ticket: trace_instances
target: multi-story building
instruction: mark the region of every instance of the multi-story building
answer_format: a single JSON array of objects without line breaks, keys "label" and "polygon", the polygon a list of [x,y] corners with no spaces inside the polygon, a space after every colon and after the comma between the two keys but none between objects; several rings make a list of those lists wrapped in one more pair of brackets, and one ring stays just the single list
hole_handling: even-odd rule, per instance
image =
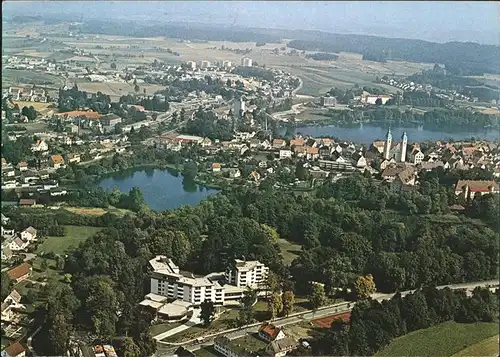
[{"label": "multi-story building", "polygon": [[253,288],[263,288],[262,284],[267,277],[269,268],[257,261],[251,261],[235,260],[233,267],[229,269],[224,273],[216,273],[210,274],[204,277],[194,277],[193,274],[181,271],[177,265],[169,258],[165,256],[158,256],[148,262],[151,272],[151,294],[167,297],[168,299],[179,300],[190,303],[193,306],[198,306],[204,301],[209,300],[213,302],[217,305],[227,305],[238,304],[248,287]]},{"label": "multi-story building", "polygon": [[224,288],[216,281],[206,278],[197,278],[190,274],[182,274],[179,268],[171,259],[164,256],[158,256],[148,262],[152,268],[151,283],[151,293],[161,295],[173,299],[177,299],[192,303],[194,305],[199,305],[206,300],[210,300],[217,304],[223,304],[224,300]]},{"label": "multi-story building", "polygon": [[187,61],[186,64],[189,69],[194,70],[196,69],[196,62],[192,61]]},{"label": "multi-story building", "polygon": [[326,107],[334,107],[336,104],[336,98],[334,97],[330,97],[322,96],[320,101],[321,105],[321,106]]},{"label": "multi-story building", "polygon": [[256,288],[262,285],[262,284],[266,279],[268,275],[269,269],[268,267],[258,261],[247,261],[243,260],[235,259],[234,266],[229,268],[225,273],[225,276],[228,283],[236,286],[237,287],[245,287]]},{"label": "multi-story building", "polygon": [[211,65],[212,64],[208,61],[206,60],[202,60],[198,62],[198,65],[200,69],[205,69],[210,67]]},{"label": "multi-story building", "polygon": [[243,57],[241,60],[241,65],[244,67],[252,67],[252,59],[247,57]]}]

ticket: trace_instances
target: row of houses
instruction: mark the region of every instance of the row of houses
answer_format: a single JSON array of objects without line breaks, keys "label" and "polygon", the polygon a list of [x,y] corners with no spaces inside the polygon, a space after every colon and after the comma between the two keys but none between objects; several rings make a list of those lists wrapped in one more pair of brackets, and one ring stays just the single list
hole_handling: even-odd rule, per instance
[{"label": "row of houses", "polygon": [[10,260],[15,252],[25,251],[30,244],[37,240],[37,230],[31,226],[27,228],[22,231],[17,233],[12,229],[4,229],[3,224],[1,227],[1,233],[3,241],[1,248],[1,257],[3,261]]}]

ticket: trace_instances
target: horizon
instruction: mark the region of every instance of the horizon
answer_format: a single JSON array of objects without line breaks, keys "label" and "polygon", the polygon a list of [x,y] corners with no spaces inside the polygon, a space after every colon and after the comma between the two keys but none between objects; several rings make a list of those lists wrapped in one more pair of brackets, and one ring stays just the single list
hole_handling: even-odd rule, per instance
[{"label": "horizon", "polygon": [[[223,1],[219,2],[203,1],[136,2],[96,1],[89,7],[90,2],[34,1],[24,1],[10,0],[2,3],[3,16],[51,16],[64,14],[81,17],[83,20],[104,19],[103,14],[115,19],[143,20],[163,22],[178,22],[219,26],[288,30],[308,30],[342,34],[369,35],[390,38],[418,39],[431,42],[475,42],[481,44],[500,45],[500,22],[497,18],[500,14],[500,5],[493,2],[392,2],[385,1],[357,2],[297,2],[283,1],[269,2]],[[388,21],[387,14],[391,14],[392,19]]]}]

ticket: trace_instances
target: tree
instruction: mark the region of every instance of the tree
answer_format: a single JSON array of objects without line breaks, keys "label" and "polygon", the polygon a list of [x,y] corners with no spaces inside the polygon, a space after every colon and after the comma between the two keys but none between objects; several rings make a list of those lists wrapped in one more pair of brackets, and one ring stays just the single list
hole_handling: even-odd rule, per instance
[{"label": "tree", "polygon": [[182,173],[185,178],[189,180],[193,180],[196,176],[198,173],[198,167],[196,163],[192,161],[190,161],[184,165],[183,171]]},{"label": "tree", "polygon": [[68,321],[66,316],[62,314],[56,314],[51,320],[49,331],[49,344],[51,345],[53,354],[61,356],[66,354],[69,348],[69,344],[73,329],[72,325]]},{"label": "tree", "polygon": [[48,266],[47,259],[42,258],[41,265],[40,263],[40,267],[43,271],[47,270]]},{"label": "tree", "polygon": [[141,351],[140,349],[131,337],[126,337],[123,342],[123,344],[121,348],[122,356],[125,357],[140,357],[141,355]]},{"label": "tree", "polygon": [[311,293],[309,299],[311,304],[313,308],[313,310],[315,310],[322,306],[326,303],[326,297],[324,288],[323,284],[318,283],[314,283],[311,287]]},{"label": "tree", "polygon": [[200,306],[201,310],[200,317],[203,322],[205,327],[209,326],[214,319],[215,315],[215,308],[214,303],[210,300],[204,300],[206,301],[202,302]]},{"label": "tree", "polygon": [[371,274],[367,274],[369,275],[359,277],[355,280],[353,288],[353,292],[357,300],[361,300],[368,299],[376,290],[375,283]]},{"label": "tree", "polygon": [[253,289],[248,288],[245,292],[241,302],[241,309],[239,313],[238,324],[241,326],[249,324],[253,322],[253,306],[256,300],[257,296],[256,291],[252,290]]},{"label": "tree", "polygon": [[10,294],[12,290],[13,284],[12,280],[8,276],[7,272],[2,272],[1,275],[1,299],[2,301]]},{"label": "tree", "polygon": [[377,98],[375,102],[376,105],[379,106],[383,104],[381,103],[383,103],[381,98]]},{"label": "tree", "polygon": [[271,319],[275,319],[279,313],[283,310],[283,303],[280,294],[275,292],[269,296],[267,306],[268,304],[268,311],[270,312],[271,318]]},{"label": "tree", "polygon": [[291,291],[285,291],[282,296],[283,307],[282,310],[284,314],[288,317],[289,314],[293,312],[295,300],[295,296],[293,292]]},{"label": "tree", "polygon": [[135,84],[134,86],[134,90],[137,94],[140,90],[140,89],[139,85]]},{"label": "tree", "polygon": [[116,69],[117,67],[115,62],[113,62],[110,64],[110,68],[112,69]]}]

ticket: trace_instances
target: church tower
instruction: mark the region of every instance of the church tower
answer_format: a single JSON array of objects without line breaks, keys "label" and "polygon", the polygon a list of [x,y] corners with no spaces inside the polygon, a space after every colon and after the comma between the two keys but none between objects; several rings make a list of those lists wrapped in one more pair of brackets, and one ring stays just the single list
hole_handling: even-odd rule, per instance
[{"label": "church tower", "polygon": [[401,162],[405,162],[406,158],[407,142],[408,140],[406,132],[404,132],[403,131],[400,154],[401,152],[400,161]]},{"label": "church tower", "polygon": [[389,128],[386,136],[386,140],[384,150],[384,159],[388,160],[390,159],[390,155],[392,144],[392,136],[390,126]]}]

